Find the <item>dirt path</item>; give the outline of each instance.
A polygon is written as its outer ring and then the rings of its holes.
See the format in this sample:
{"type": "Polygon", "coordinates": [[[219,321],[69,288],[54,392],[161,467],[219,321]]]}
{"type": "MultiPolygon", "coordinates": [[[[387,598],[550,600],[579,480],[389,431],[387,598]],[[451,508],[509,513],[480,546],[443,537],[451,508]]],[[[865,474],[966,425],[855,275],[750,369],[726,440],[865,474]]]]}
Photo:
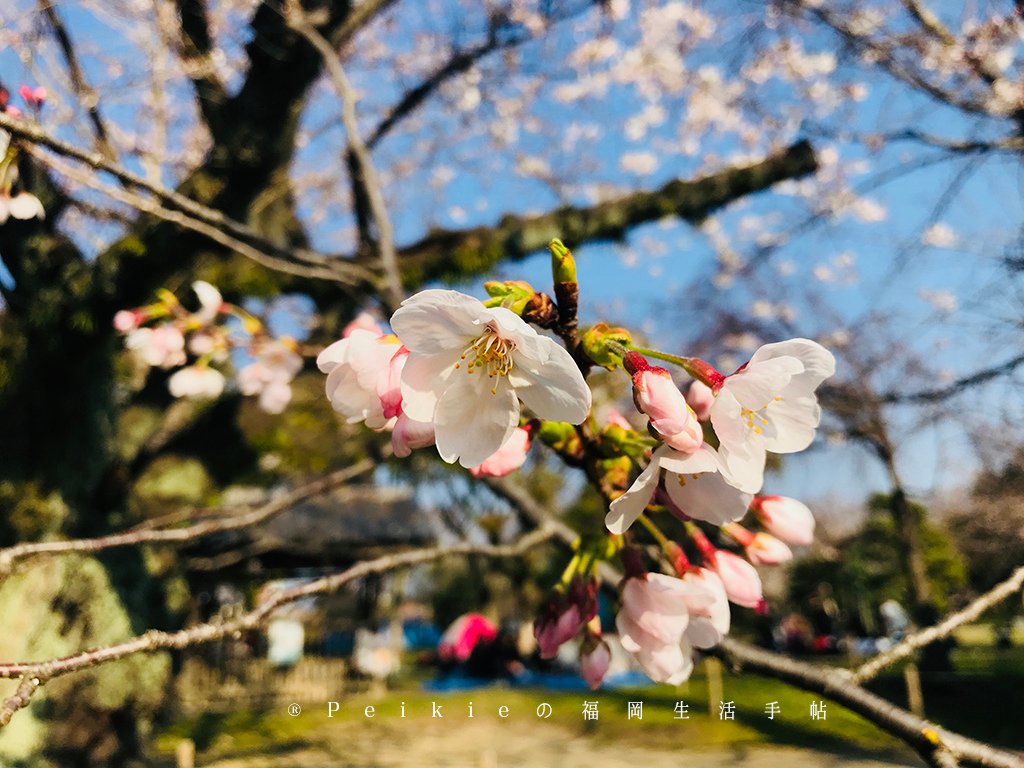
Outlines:
{"type": "MultiPolygon", "coordinates": [[[[341,723],[317,730],[318,743],[314,746],[283,747],[274,755],[246,756],[238,754],[213,761],[196,761],[203,768],[410,768],[551,768],[621,768],[716,768],[735,765],[747,768],[829,768],[889,768],[913,763],[877,758],[840,756],[803,749],[757,745],[687,751],[684,743],[675,748],[622,745],[569,731],[552,724],[540,726],[525,723],[477,721],[470,727],[453,723],[419,723],[412,727],[381,722],[354,725],[341,723]]],[[[215,752],[230,754],[231,750],[222,747],[215,752]]]]}

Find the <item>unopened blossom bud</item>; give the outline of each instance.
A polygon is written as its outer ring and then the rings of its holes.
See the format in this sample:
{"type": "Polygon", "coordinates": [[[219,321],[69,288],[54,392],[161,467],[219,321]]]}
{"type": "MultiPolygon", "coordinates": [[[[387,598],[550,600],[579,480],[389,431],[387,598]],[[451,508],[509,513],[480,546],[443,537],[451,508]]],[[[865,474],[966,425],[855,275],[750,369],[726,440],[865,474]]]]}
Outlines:
{"type": "Polygon", "coordinates": [[[686,400],[688,404],[692,409],[698,420],[703,422],[709,420],[711,407],[714,402],[714,395],[710,387],[700,381],[696,380],[691,383],[686,393],[686,400]]]}
{"type": "Polygon", "coordinates": [[[763,599],[761,579],[752,565],[742,558],[728,551],[716,549],[705,561],[707,566],[719,576],[725,588],[729,601],[744,607],[755,608],[763,599]]]}
{"type": "Polygon", "coordinates": [[[617,426],[626,430],[631,430],[634,428],[619,410],[613,407],[608,410],[606,419],[609,426],[617,426]]]}
{"type": "Polygon", "coordinates": [[[747,558],[755,565],[777,565],[792,559],[792,552],[786,544],[768,533],[753,533],[737,523],[731,522],[721,527],[744,548],[747,558]]]}
{"type": "Polygon", "coordinates": [[[550,659],[556,656],[561,645],[573,638],[577,633],[581,624],[578,605],[567,605],[561,612],[548,614],[536,621],[534,627],[534,635],[541,658],[550,659]]]}
{"type": "Polygon", "coordinates": [[[141,318],[140,314],[135,311],[129,310],[120,310],[115,315],[113,319],[113,325],[116,330],[121,333],[127,333],[139,327],[141,318]]]}
{"type": "Polygon", "coordinates": [[[474,477],[481,477],[485,476],[500,477],[507,475],[521,467],[524,463],[528,454],[531,443],[531,427],[528,423],[525,427],[516,428],[503,446],[480,465],[469,470],[474,477]]]}
{"type": "Polygon", "coordinates": [[[488,281],[483,286],[491,298],[482,303],[487,307],[504,307],[518,315],[522,315],[526,306],[534,296],[535,292],[534,288],[526,281],[488,281]]]}
{"type": "Polygon", "coordinates": [[[580,661],[581,675],[593,691],[599,688],[609,668],[611,660],[611,653],[608,644],[599,637],[588,634],[581,649],[580,661]]]}
{"type": "Polygon", "coordinates": [[[601,322],[584,331],[581,337],[581,343],[584,354],[597,364],[609,370],[613,370],[622,364],[623,358],[621,348],[632,342],[632,336],[627,329],[619,327],[613,327],[601,322]]]}
{"type": "Polygon", "coordinates": [[[577,277],[575,260],[568,248],[557,238],[549,242],[549,249],[552,259],[552,273],[555,284],[562,283],[577,283],[577,277]]]}
{"type": "Polygon", "coordinates": [[[745,547],[745,553],[750,562],[756,565],[778,565],[792,559],[793,555],[791,550],[784,542],[768,533],[758,533],[753,536],[753,541],[745,547]]]}
{"type": "Polygon", "coordinates": [[[27,85],[22,85],[19,89],[19,93],[22,98],[28,105],[34,109],[38,109],[42,107],[47,98],[47,91],[44,87],[40,86],[33,88],[27,85]]]}
{"type": "Polygon", "coordinates": [[[582,448],[578,433],[573,425],[566,422],[548,421],[543,421],[538,431],[538,437],[546,445],[563,454],[575,455],[579,454],[582,448]]]}
{"type": "Polygon", "coordinates": [[[392,431],[391,436],[392,446],[395,456],[399,458],[404,458],[409,456],[413,450],[433,445],[435,441],[435,432],[433,422],[422,422],[411,419],[403,413],[399,414],[392,431]]]}
{"type": "Polygon", "coordinates": [[[401,375],[410,353],[406,347],[400,346],[379,375],[377,390],[384,418],[389,419],[396,417],[401,413],[402,396],[401,387],[401,375]]]}
{"type": "Polygon", "coordinates": [[[212,322],[220,312],[224,303],[220,291],[213,285],[205,281],[196,281],[191,285],[200,303],[200,308],[194,315],[197,321],[204,324],[212,322]]]}
{"type": "Polygon", "coordinates": [[[342,334],[342,338],[348,338],[355,330],[364,330],[373,333],[377,336],[383,336],[383,331],[372,315],[364,311],[358,315],[344,327],[342,334]]]}
{"type": "Polygon", "coordinates": [[[567,587],[560,586],[554,590],[534,624],[534,634],[541,657],[546,659],[555,657],[560,646],[577,635],[582,626],[590,622],[597,615],[597,583],[595,578],[586,578],[576,575],[567,587]]]}
{"type": "Polygon", "coordinates": [[[772,535],[791,545],[804,546],[812,544],[815,525],[814,517],[808,507],[798,500],[781,496],[759,496],[754,498],[751,509],[758,520],[772,535]]]}
{"type": "Polygon", "coordinates": [[[638,409],[649,417],[652,429],[670,446],[684,453],[692,453],[703,445],[703,432],[697,419],[666,369],[658,367],[649,367],[633,374],[633,389],[634,401],[638,409]]]}
{"type": "Polygon", "coordinates": [[[527,322],[548,329],[554,329],[558,323],[558,310],[557,306],[550,296],[542,292],[536,292],[525,305],[522,312],[522,318],[527,322]]]}

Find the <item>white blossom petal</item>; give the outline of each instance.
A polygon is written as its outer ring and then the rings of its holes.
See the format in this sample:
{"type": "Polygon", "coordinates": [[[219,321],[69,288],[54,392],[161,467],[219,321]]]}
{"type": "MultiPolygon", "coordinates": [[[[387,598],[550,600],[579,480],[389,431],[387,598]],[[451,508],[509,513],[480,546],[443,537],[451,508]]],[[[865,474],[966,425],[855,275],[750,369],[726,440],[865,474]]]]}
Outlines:
{"type": "Polygon", "coordinates": [[[426,355],[412,352],[407,359],[402,372],[401,380],[402,410],[412,419],[425,422],[432,422],[438,402],[454,374],[459,373],[459,378],[472,378],[453,366],[459,361],[460,352],[457,348],[443,353],[426,355]]]}
{"type": "Polygon", "coordinates": [[[592,404],[592,393],[572,357],[565,349],[552,340],[538,335],[537,340],[547,351],[546,362],[539,363],[516,350],[513,354],[514,367],[510,377],[518,395],[533,412],[542,419],[580,424],[587,418],[592,404]]]}
{"type": "Polygon", "coordinates": [[[719,471],[706,471],[698,473],[687,473],[671,474],[666,477],[665,488],[673,502],[685,513],[693,518],[720,525],[741,519],[746,513],[753,496],[741,491],[729,484],[719,471]]]}
{"type": "Polygon", "coordinates": [[[442,459],[450,464],[459,461],[461,466],[468,468],[480,465],[506,442],[519,422],[519,402],[513,389],[504,377],[499,377],[493,394],[485,379],[482,383],[478,374],[454,376],[438,401],[433,418],[437,448],[442,459]]]}
{"type": "Polygon", "coordinates": [[[656,491],[660,476],[661,469],[656,458],[652,457],[650,462],[633,483],[623,494],[610,503],[608,514],[605,519],[605,524],[609,531],[615,534],[622,534],[636,521],[650,502],[656,491]]]}
{"type": "Polygon", "coordinates": [[[471,341],[480,335],[491,315],[479,300],[461,293],[449,290],[431,289],[419,293],[403,302],[391,319],[391,327],[405,346],[413,352],[430,354],[453,349],[463,350],[471,341]]]}
{"type": "Polygon", "coordinates": [[[804,371],[794,376],[794,382],[807,392],[812,392],[827,378],[835,374],[835,358],[829,351],[816,342],[803,338],[797,338],[765,345],[758,349],[751,358],[750,365],[784,356],[788,356],[800,360],[804,367],[804,371]]]}

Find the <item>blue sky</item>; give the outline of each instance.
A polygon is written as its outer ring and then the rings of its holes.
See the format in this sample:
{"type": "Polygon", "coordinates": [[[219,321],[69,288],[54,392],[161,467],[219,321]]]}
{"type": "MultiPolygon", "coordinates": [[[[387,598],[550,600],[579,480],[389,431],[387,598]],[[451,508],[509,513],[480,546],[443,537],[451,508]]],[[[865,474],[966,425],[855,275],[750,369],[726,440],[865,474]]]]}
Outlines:
{"type": "MultiPolygon", "coordinates": [[[[1017,158],[989,158],[977,171],[964,175],[964,160],[937,163],[906,174],[901,172],[934,153],[911,144],[892,143],[874,152],[847,136],[912,126],[953,136],[989,135],[1001,129],[997,120],[979,124],[853,63],[842,62],[835,77],[869,86],[867,99],[806,122],[778,140],[810,137],[820,151],[835,148],[842,163],[867,162],[868,172],[849,178],[888,210],[885,221],[867,224],[845,217],[808,229],[777,250],[746,278],[726,287],[711,287],[717,260],[707,238],[685,223],[667,222],[636,228],[624,244],[592,244],[577,250],[584,322],[604,320],[626,324],[647,336],[652,345],[687,353],[709,317],[723,309],[742,319],[751,317],[755,300],[790,305],[797,314],[786,331],[818,338],[861,321],[870,314],[884,315],[888,337],[936,369],[964,373],[1013,356],[1019,349],[1020,301],[999,260],[1016,241],[1024,215],[1017,158]],[[962,245],[940,249],[920,246],[920,232],[935,220],[951,225],[962,245]],[[956,312],[937,315],[920,291],[953,293],[959,303],[956,312]],[[888,168],[894,180],[876,188],[873,183],[888,168]],[[955,183],[959,192],[945,202],[942,193],[955,183]],[[831,283],[819,279],[822,269],[831,273],[831,283]]],[[[513,160],[488,151],[483,119],[456,144],[444,144],[446,121],[472,121],[493,112],[492,95],[516,94],[520,77],[495,83],[493,59],[482,66],[484,101],[475,113],[452,119],[450,100],[423,111],[421,128],[382,142],[377,160],[384,169],[418,151],[420,141],[434,140],[421,166],[388,186],[399,244],[416,240],[430,223],[449,227],[493,223],[503,212],[526,212],[585,199],[570,188],[561,199],[547,184],[512,173],[513,160]],[[453,179],[436,190],[429,185],[431,173],[441,166],[453,169],[453,179]]],[[[654,188],[672,178],[694,176],[710,154],[725,156],[739,148],[735,136],[707,134],[696,157],[672,150],[678,121],[686,116],[685,102],[668,104],[669,119],[640,142],[625,138],[624,122],[644,107],[644,100],[628,87],[615,85],[604,98],[567,107],[542,89],[520,118],[525,127],[532,116],[544,125],[537,131],[522,129],[513,151],[547,159],[554,173],[625,187],[654,188]],[[623,171],[618,162],[623,152],[656,149],[660,167],[645,177],[623,171]],[[571,124],[601,126],[602,134],[580,146],[578,156],[559,143],[571,124]]],[[[957,416],[990,421],[996,430],[1020,413],[1018,392],[993,385],[951,405],[949,414],[928,415],[929,427],[918,429],[919,409],[894,414],[901,433],[900,465],[910,490],[925,495],[965,482],[977,465],[977,452],[957,416]],[[985,398],[998,398],[998,409],[970,409],[985,398]]],[[[146,125],[150,115],[137,105],[147,89],[135,48],[119,33],[114,22],[98,21],[70,2],[60,8],[77,41],[88,77],[102,89],[104,115],[129,130],[146,125]],[[124,72],[109,78],[100,58],[125,58],[124,72]]],[[[804,497],[857,499],[885,486],[877,463],[856,447],[818,445],[806,454],[788,459],[781,475],[769,478],[768,490],[804,497]]],[[[717,219],[747,256],[754,244],[738,235],[750,217],[762,217],[766,228],[787,229],[804,219],[806,206],[783,190],[761,194],[729,208],[717,219]]],[[[303,120],[308,127],[324,127],[299,154],[297,173],[335,161],[345,141],[332,92],[321,84],[303,120]]],[[[343,190],[318,194],[298,189],[315,243],[329,252],[346,250],[343,190]]],[[[363,94],[364,125],[374,124],[373,112],[387,106],[413,77],[396,73],[393,61],[387,58],[353,66],[350,73],[363,94]]],[[[394,49],[408,54],[417,46],[412,33],[441,35],[460,22],[470,29],[477,20],[432,14],[425,5],[422,16],[406,22],[387,38],[394,49]]],[[[688,62],[695,68],[743,54],[740,22],[726,22],[714,44],[698,48],[688,62]]],[[[554,60],[553,53],[580,43],[580,28],[564,27],[548,42],[524,46],[519,63],[554,60]]],[[[529,280],[541,290],[550,282],[546,253],[503,268],[497,278],[529,280]]],[[[0,78],[13,91],[22,81],[35,82],[36,59],[26,68],[13,50],[0,51],[0,78]]],[[[794,97],[787,85],[768,81],[757,93],[768,109],[794,97]]],[[[169,107],[177,125],[187,124],[188,111],[174,112],[188,90],[179,82],[169,84],[169,107]]],[[[802,39],[811,53],[838,50],[831,35],[813,31],[802,39]]],[[[49,123],[56,134],[83,143],[82,125],[49,123]]],[[[230,31],[228,57],[238,55],[242,23],[230,31]]],[[[637,37],[633,18],[624,24],[620,39],[626,44],[637,37]]],[[[748,5],[722,2],[722,9],[759,12],[748,5]]],[[[728,351],[722,343],[706,351],[712,359],[728,351]]],[[[929,381],[923,375],[905,385],[916,390],[929,381]]],[[[20,2],[14,16],[33,10],[34,3],[20,2]]],[[[901,379],[881,373],[888,386],[901,387],[901,379]]],[[[479,281],[463,288],[481,295],[479,281]]]]}

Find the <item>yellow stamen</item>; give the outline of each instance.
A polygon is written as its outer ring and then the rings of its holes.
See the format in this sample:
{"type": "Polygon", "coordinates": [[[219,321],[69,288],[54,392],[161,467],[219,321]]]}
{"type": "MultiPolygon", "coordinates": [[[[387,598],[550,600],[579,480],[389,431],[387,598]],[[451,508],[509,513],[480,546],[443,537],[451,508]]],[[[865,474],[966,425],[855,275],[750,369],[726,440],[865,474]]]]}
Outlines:
{"type": "MultiPolygon", "coordinates": [[[[468,360],[466,367],[466,372],[471,375],[475,370],[486,371],[488,378],[494,379],[506,376],[510,373],[513,367],[512,353],[516,347],[514,341],[502,338],[493,325],[488,325],[484,334],[473,341],[460,356],[460,360],[468,360]]],[[[497,394],[498,386],[496,382],[491,389],[492,394],[497,394]]],[[[461,363],[457,362],[453,365],[457,370],[461,363]]]]}

